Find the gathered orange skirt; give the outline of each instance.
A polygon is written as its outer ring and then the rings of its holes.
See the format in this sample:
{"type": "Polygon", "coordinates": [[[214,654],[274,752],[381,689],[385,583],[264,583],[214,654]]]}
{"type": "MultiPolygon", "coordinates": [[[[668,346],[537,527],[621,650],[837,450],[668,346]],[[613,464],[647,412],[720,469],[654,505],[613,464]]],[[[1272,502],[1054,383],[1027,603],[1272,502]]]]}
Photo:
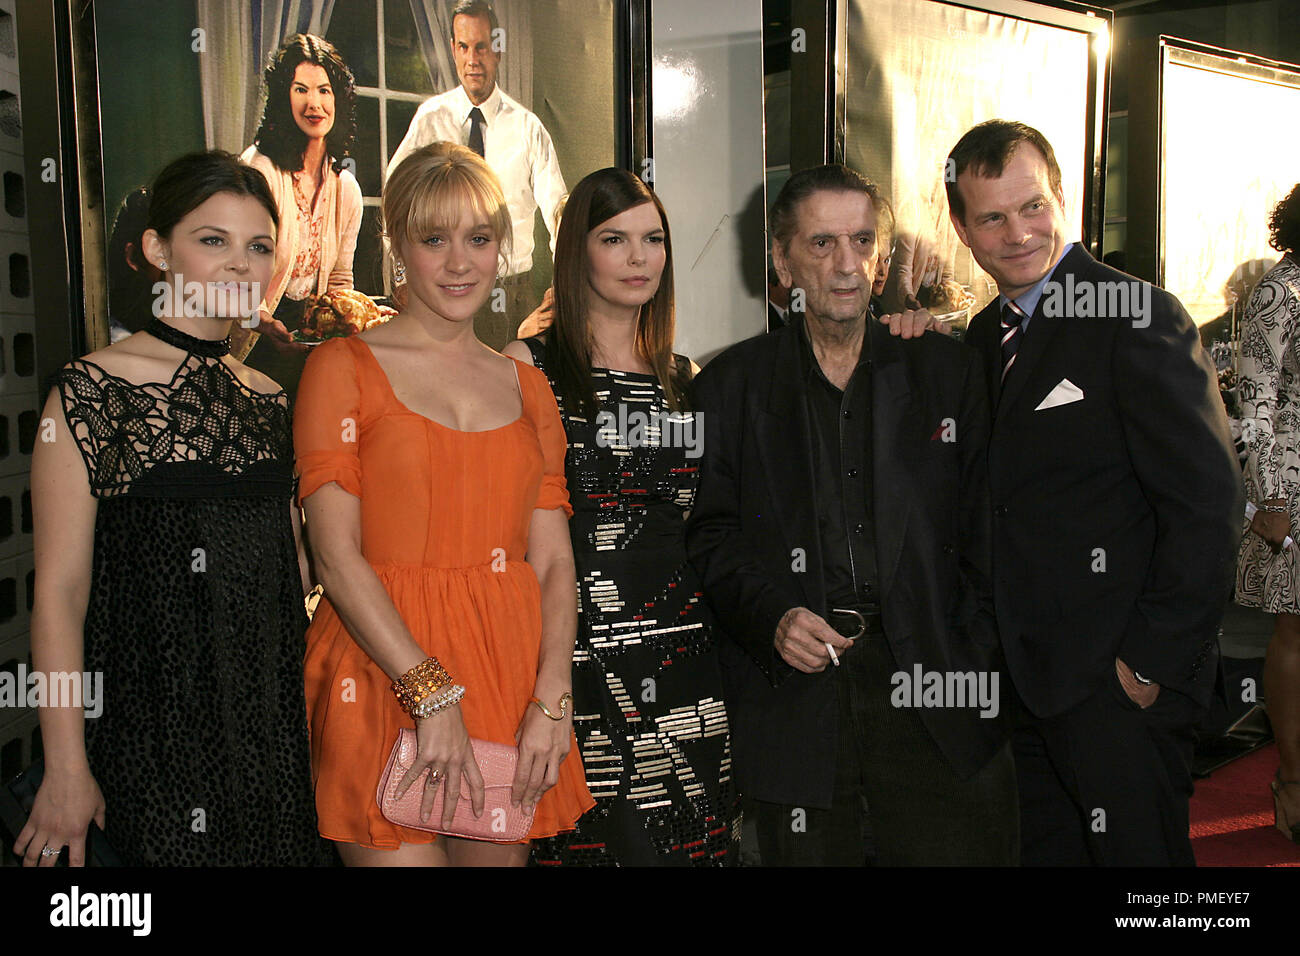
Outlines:
{"type": "MultiPolygon", "coordinates": [[[[360,501],[361,549],[417,644],[444,665],[454,681],[467,689],[460,708],[469,736],[512,746],[535,689],[542,631],[540,589],[533,567],[526,562],[531,520],[536,510],[570,510],[564,474],[566,439],[553,394],[543,374],[525,363],[514,363],[524,411],[516,421],[484,432],[461,432],[415,413],[398,401],[380,365],[361,336],[324,342],[307,358],[293,422],[300,503],[331,481],[360,501]]],[[[393,850],[402,843],[431,843],[432,833],[392,825],[382,815],[376,801],[377,783],[401,729],[415,726],[397,704],[389,678],[349,635],[326,594],[308,630],[304,673],[319,830],[328,839],[393,850]]],[[[571,750],[561,765],[559,782],[539,800],[529,838],[547,837],[568,829],[595,803],[586,786],[581,757],[571,737],[571,750]]]]}
{"type": "MultiPolygon", "coordinates": [[[[419,645],[438,659],[457,683],[467,687],[460,706],[467,731],[474,738],[512,745],[533,693],[540,640],[540,596],[535,575],[525,562],[511,562],[503,574],[486,566],[452,569],[389,565],[374,568],[419,645]]],[[[305,676],[319,831],[325,838],[379,849],[432,842],[434,834],[395,825],[383,817],[376,801],[376,788],[400,729],[415,725],[397,703],[388,677],[353,640],[327,600],[322,599],[308,632],[305,676]]],[[[529,837],[541,838],[574,828],[575,821],[595,804],[586,787],[581,758],[575,742],[561,766],[559,783],[540,798],[529,837]]]]}

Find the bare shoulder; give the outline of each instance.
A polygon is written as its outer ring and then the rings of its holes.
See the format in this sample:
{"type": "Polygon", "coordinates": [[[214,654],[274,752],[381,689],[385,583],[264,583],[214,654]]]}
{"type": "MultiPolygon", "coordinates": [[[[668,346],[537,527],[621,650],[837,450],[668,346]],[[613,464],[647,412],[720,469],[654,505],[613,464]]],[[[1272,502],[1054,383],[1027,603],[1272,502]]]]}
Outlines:
{"type": "Polygon", "coordinates": [[[516,354],[507,353],[504,349],[500,352],[480,342],[482,346],[475,359],[476,362],[480,362],[485,370],[490,369],[508,379],[512,387],[516,374],[516,363],[530,365],[532,363],[526,363],[516,354]]]}
{"type": "Polygon", "coordinates": [[[137,332],[119,342],[83,356],[82,361],[92,364],[113,376],[135,384],[167,383],[174,376],[178,363],[173,350],[145,332],[137,332]]]}
{"type": "Polygon", "coordinates": [[[526,397],[531,393],[536,394],[544,389],[548,394],[550,390],[549,382],[544,374],[534,363],[526,345],[518,340],[508,344],[500,354],[491,349],[492,358],[509,366],[505,373],[510,390],[514,391],[517,381],[520,394],[525,397],[525,404],[530,400],[526,397]]]}
{"type": "Polygon", "coordinates": [[[239,157],[240,161],[246,165],[256,168],[266,174],[274,171],[275,167],[270,158],[252,145],[247,148],[239,157]]]}
{"type": "Polygon", "coordinates": [[[502,352],[503,355],[510,357],[530,366],[534,366],[535,364],[531,351],[523,341],[519,340],[514,340],[506,345],[502,352]]]}
{"type": "Polygon", "coordinates": [[[377,324],[365,329],[354,336],[369,346],[400,346],[409,340],[409,334],[400,314],[387,321],[377,324]]]}
{"type": "MultiPolygon", "coordinates": [[[[168,384],[174,379],[182,361],[175,349],[142,332],[138,332],[117,343],[83,356],[81,361],[94,365],[108,374],[136,385],[168,384]]],[[[231,358],[226,358],[226,365],[239,381],[251,390],[266,394],[274,394],[282,390],[281,386],[266,375],[231,358]]]]}
{"type": "Polygon", "coordinates": [[[273,395],[283,390],[281,385],[263,373],[239,362],[232,360],[227,363],[233,374],[249,389],[260,393],[273,395]]]}

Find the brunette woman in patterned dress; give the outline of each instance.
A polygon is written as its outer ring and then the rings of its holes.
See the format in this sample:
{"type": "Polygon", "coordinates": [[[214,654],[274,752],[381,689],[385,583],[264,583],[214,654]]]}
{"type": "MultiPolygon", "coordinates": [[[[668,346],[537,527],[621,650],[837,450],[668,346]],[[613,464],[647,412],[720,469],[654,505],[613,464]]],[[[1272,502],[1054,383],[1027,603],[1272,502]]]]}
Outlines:
{"type": "Polygon", "coordinates": [[[730,767],[729,729],[712,622],[684,550],[684,522],[693,502],[702,429],[689,410],[690,359],[672,353],[674,316],[671,244],[666,216],[658,198],[633,174],[613,167],[593,173],[575,187],[565,207],[557,239],[554,320],[548,334],[508,345],[504,353],[536,365],[548,375],[569,437],[566,471],[574,515],[570,523],[579,587],[579,620],[573,672],[575,726],[589,787],[598,804],[580,820],[577,832],[534,843],[534,860],[541,865],[729,865],[738,861],[739,815],[730,767]]]}
{"type": "Polygon", "coordinates": [[[1266,654],[1264,686],[1267,709],[1279,750],[1279,767],[1272,785],[1276,826],[1294,842],[1300,843],[1300,584],[1297,580],[1300,558],[1295,547],[1282,547],[1287,536],[1300,541],[1300,261],[1300,183],[1274,209],[1270,218],[1270,244],[1285,255],[1256,285],[1243,319],[1239,385],[1244,437],[1249,447],[1245,478],[1247,498],[1258,506],[1239,551],[1236,601],[1275,614],[1275,629],[1266,654]]]}
{"type": "Polygon", "coordinates": [[[28,865],[51,865],[66,846],[73,866],[82,864],[87,826],[94,818],[126,865],[308,865],[330,859],[315,829],[302,675],[307,571],[295,506],[287,397],[275,382],[228,356],[231,323],[249,316],[272,272],[277,210],[262,175],[225,153],[194,153],[167,166],[153,186],[143,252],[168,285],[149,325],[119,343],[69,363],[58,374],[42,415],[50,436],[35,445],[32,472],[36,577],[32,625],[32,660],[37,671],[102,675],[102,700],[52,701],[40,709],[46,773],[16,848],[28,865]]]}

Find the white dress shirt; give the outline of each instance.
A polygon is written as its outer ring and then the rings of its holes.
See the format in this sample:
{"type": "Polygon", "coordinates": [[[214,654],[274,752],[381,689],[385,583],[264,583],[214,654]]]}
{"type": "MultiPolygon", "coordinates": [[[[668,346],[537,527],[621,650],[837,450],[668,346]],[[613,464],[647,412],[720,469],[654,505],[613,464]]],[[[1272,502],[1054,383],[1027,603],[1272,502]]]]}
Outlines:
{"type": "MultiPolygon", "coordinates": [[[[513,240],[508,261],[507,276],[529,272],[532,266],[534,212],[540,208],[553,248],[557,229],[556,208],[566,192],[552,140],[539,119],[496,87],[480,108],[484,117],[483,130],[485,160],[500,180],[512,221],[513,240]]],[[[416,113],[405,136],[387,167],[385,178],[413,151],[432,142],[445,141],[466,145],[470,136],[472,103],[461,85],[425,101],[416,113]]]]}

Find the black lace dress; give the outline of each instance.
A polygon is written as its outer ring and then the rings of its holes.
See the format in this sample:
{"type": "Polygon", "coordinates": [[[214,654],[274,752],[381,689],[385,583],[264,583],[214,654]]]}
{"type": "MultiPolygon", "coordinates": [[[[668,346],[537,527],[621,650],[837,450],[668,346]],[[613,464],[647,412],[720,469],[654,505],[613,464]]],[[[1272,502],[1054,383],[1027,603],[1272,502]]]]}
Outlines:
{"type": "Polygon", "coordinates": [[[97,508],[91,588],[84,629],[85,670],[103,675],[102,715],[85,720],[89,766],[106,799],[106,837],[128,865],[208,866],[307,865],[329,861],[315,826],[302,672],[305,614],[290,515],[293,459],[286,394],[264,395],[244,387],[220,358],[229,346],[188,336],[155,320],[146,330],[187,352],[169,383],[133,384],[86,360],[74,360],[53,376],[68,424],[84,458],[97,508]]]}
{"type": "MultiPolygon", "coordinates": [[[[596,368],[592,376],[601,414],[594,423],[569,408],[551,380],[567,434],[566,478],[574,512],[570,525],[579,589],[579,615],[573,667],[575,729],[588,786],[598,805],[580,819],[576,831],[533,843],[533,861],[540,865],[719,866],[739,863],[740,813],[731,773],[729,729],[712,622],[684,548],[684,525],[698,482],[698,459],[688,446],[703,436],[690,413],[669,417],[663,390],[654,375],[596,368]]],[[[527,339],[536,366],[546,372],[546,349],[539,339],[527,339]]],[[[677,356],[679,376],[689,379],[689,362],[677,356]]]]}

